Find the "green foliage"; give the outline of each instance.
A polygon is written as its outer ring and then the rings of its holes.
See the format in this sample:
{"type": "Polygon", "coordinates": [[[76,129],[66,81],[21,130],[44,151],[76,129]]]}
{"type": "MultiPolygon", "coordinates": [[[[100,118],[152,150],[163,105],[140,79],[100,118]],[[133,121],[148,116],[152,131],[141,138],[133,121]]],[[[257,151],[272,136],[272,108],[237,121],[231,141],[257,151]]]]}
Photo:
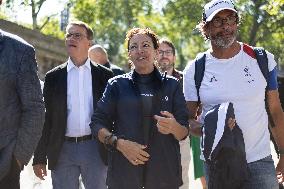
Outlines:
{"type": "MultiPolygon", "coordinates": [[[[184,68],[188,60],[193,59],[197,53],[210,47],[209,43],[204,41],[201,35],[195,28],[201,18],[203,5],[210,0],[165,0],[164,6],[157,11],[151,6],[155,0],[142,0],[138,1],[128,0],[71,0],[73,5],[72,10],[72,18],[81,20],[89,24],[94,29],[95,37],[95,42],[101,44],[107,49],[111,59],[125,68],[127,64],[127,54],[124,41],[126,33],[131,27],[149,27],[157,33],[161,37],[169,38],[175,44],[177,51],[177,65],[180,70],[184,68]]],[[[277,61],[284,66],[284,0],[236,0],[236,5],[242,17],[239,27],[239,33],[238,40],[242,41],[251,45],[262,46],[274,54],[277,61]]],[[[58,30],[58,21],[51,18],[43,30],[43,33],[63,38],[63,33],[58,30]]],[[[25,0],[20,2],[25,6],[30,6],[29,2],[36,2],[38,6],[46,0],[25,0]]],[[[12,6],[20,0],[6,0],[7,6],[12,6]]],[[[39,23],[43,23],[42,19],[39,23]]]]}
{"type": "Polygon", "coordinates": [[[125,56],[120,55],[123,53],[121,48],[125,38],[126,32],[131,28],[138,25],[137,21],[137,17],[141,12],[145,15],[150,14],[152,6],[148,0],[137,1],[127,0],[79,0],[75,2],[73,10],[74,17],[90,24],[94,31],[95,35],[95,42],[100,44],[106,47],[111,58],[115,61],[121,61],[114,63],[121,64],[125,67],[126,61],[125,56]]]}
{"type": "Polygon", "coordinates": [[[275,58],[278,63],[284,65],[284,48],[283,42],[284,30],[283,26],[284,22],[284,0],[262,0],[254,1],[250,0],[252,1],[239,2],[239,6],[242,13],[243,18],[240,27],[240,34],[239,36],[240,40],[254,46],[262,46],[275,55],[275,58]]]}
{"type": "MultiPolygon", "coordinates": [[[[65,32],[61,31],[60,29],[60,25],[58,19],[53,18],[52,17],[49,21],[41,31],[42,33],[46,35],[50,35],[54,37],[56,37],[60,39],[64,40],[64,38],[65,32]]],[[[45,18],[44,19],[45,21],[45,18]]]]}

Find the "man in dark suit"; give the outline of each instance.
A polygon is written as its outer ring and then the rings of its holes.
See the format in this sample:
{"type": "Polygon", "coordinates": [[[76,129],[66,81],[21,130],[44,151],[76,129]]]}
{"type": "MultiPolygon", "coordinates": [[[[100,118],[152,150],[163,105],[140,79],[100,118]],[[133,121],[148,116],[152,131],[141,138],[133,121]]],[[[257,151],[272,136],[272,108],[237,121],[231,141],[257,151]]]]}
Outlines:
{"type": "MultiPolygon", "coordinates": [[[[42,95],[39,80],[37,73],[37,63],[35,57],[35,51],[33,47],[25,41],[19,37],[10,33],[0,30],[0,112],[0,188],[19,189],[20,187],[19,181],[20,177],[20,173],[24,165],[27,165],[36,147],[38,141],[41,135],[44,119],[44,104],[42,100],[42,95]]],[[[0,0],[0,6],[2,1],[0,0]]]]}
{"type": "Polygon", "coordinates": [[[69,58],[67,62],[53,69],[46,74],[44,89],[44,99],[46,107],[45,123],[42,136],[35,152],[33,163],[35,175],[42,179],[46,176],[46,166],[48,158],[48,167],[51,171],[52,183],[54,189],[79,189],[79,176],[81,175],[83,183],[86,189],[105,189],[106,167],[103,163],[98,151],[97,140],[91,135],[91,131],[89,125],[92,115],[97,103],[103,92],[108,79],[112,77],[112,72],[108,69],[100,65],[92,63],[88,57],[88,50],[91,45],[91,41],[93,38],[93,31],[86,23],[79,21],[69,23],[66,29],[66,38],[65,42],[69,58]]]}
{"type": "Polygon", "coordinates": [[[93,45],[89,50],[89,57],[91,60],[92,61],[102,65],[106,67],[111,69],[113,72],[114,76],[119,75],[121,75],[125,73],[123,69],[118,66],[117,66],[110,62],[107,52],[102,46],[98,45],[93,45]]]}

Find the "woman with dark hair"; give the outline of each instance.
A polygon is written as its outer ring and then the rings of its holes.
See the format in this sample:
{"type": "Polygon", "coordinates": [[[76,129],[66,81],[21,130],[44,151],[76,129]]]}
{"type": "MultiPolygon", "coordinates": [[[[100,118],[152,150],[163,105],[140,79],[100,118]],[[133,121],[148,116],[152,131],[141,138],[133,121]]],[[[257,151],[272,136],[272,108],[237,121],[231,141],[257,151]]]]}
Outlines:
{"type": "Polygon", "coordinates": [[[177,189],[182,185],[180,156],[179,147],[179,141],[185,138],[188,133],[188,113],[185,105],[185,101],[180,84],[177,80],[169,76],[161,74],[154,65],[157,56],[158,42],[157,36],[151,29],[132,28],[127,34],[126,38],[129,60],[134,64],[134,70],[126,74],[115,77],[109,80],[102,99],[98,102],[97,108],[93,116],[91,126],[93,133],[105,146],[109,150],[108,163],[108,171],[107,184],[110,189],[136,189],[140,188],[155,189],[177,189]]]}

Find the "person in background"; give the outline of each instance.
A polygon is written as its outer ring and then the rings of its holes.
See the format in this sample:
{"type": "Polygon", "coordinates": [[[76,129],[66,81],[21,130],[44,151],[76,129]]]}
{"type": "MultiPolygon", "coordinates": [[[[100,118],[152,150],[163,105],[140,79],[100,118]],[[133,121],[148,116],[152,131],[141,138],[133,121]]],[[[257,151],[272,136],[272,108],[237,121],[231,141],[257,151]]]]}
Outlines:
{"type": "Polygon", "coordinates": [[[161,74],[157,69],[154,64],[158,54],[158,47],[159,47],[157,35],[151,29],[133,28],[127,32],[126,40],[129,60],[133,62],[134,70],[126,74],[114,77],[109,81],[103,96],[98,103],[97,108],[92,118],[91,127],[94,134],[106,147],[110,151],[109,155],[107,183],[109,189],[128,189],[132,188],[163,189],[178,189],[182,182],[179,141],[187,137],[188,129],[188,114],[180,83],[175,79],[161,74]]]}
{"type": "MultiPolygon", "coordinates": [[[[278,176],[279,182],[283,182],[284,164],[284,116],[279,99],[277,80],[276,63],[272,54],[267,51],[268,65],[269,72],[267,82],[265,79],[258,65],[255,54],[252,47],[236,40],[239,21],[239,16],[238,12],[231,0],[212,0],[204,6],[203,18],[199,25],[200,31],[203,35],[211,44],[211,48],[205,52],[205,70],[198,96],[194,78],[195,72],[195,60],[188,64],[184,71],[184,92],[191,118],[189,121],[191,126],[190,133],[198,135],[202,133],[199,123],[195,119],[199,104],[199,95],[203,110],[201,116],[202,124],[205,116],[210,109],[216,105],[228,102],[234,103],[235,121],[242,131],[245,145],[245,152],[249,175],[248,179],[242,187],[252,189],[275,189],[279,188],[277,181],[278,176]],[[276,171],[274,165],[271,155],[270,144],[270,137],[268,127],[268,116],[265,107],[265,93],[267,96],[268,110],[275,126],[270,129],[279,148],[280,158],[277,164],[276,171]]],[[[215,173],[210,173],[209,164],[205,163],[205,171],[206,181],[210,183],[211,176],[215,173]]]]}
{"type": "MultiPolygon", "coordinates": [[[[166,74],[174,77],[178,79],[182,86],[182,81],[183,76],[182,72],[181,72],[174,68],[175,63],[176,59],[176,53],[174,44],[170,41],[166,39],[160,39],[159,42],[158,57],[157,62],[157,66],[162,73],[168,72],[166,74]]],[[[190,154],[190,146],[189,137],[185,137],[187,138],[179,142],[180,146],[181,157],[182,175],[183,185],[179,188],[182,189],[188,189],[189,187],[189,174],[190,154]]]]}
{"type": "Polygon", "coordinates": [[[125,73],[122,68],[119,67],[111,63],[109,60],[107,52],[102,46],[98,45],[93,45],[93,46],[89,48],[88,55],[89,53],[89,59],[90,57],[91,61],[95,62],[104,66],[111,69],[113,71],[114,75],[114,76],[119,75],[121,75],[125,73]]]}
{"type": "Polygon", "coordinates": [[[106,86],[107,80],[113,76],[112,71],[103,66],[91,62],[88,56],[88,50],[91,44],[93,37],[93,31],[86,23],[79,21],[73,21],[67,25],[65,39],[66,48],[69,56],[67,62],[51,70],[46,74],[43,92],[46,109],[44,129],[43,128],[42,136],[34,154],[33,165],[35,175],[43,180],[47,174],[46,169],[48,159],[48,167],[51,171],[52,184],[54,189],[79,189],[79,177],[82,176],[82,181],[86,189],[106,189],[105,181],[107,168],[103,163],[98,150],[98,142],[92,135],[89,125],[93,111],[106,86]]]}
{"type": "MultiPolygon", "coordinates": [[[[27,165],[33,153],[40,138],[43,126],[44,118],[44,104],[42,98],[42,94],[39,79],[37,73],[37,65],[34,48],[20,37],[4,31],[0,29],[0,104],[0,184],[0,188],[19,189],[20,187],[20,173],[24,166],[27,165]]],[[[1,6],[2,1],[0,1],[1,6]]]]}
{"type": "Polygon", "coordinates": [[[192,152],[192,156],[194,172],[194,179],[200,179],[202,186],[203,189],[206,189],[206,180],[204,174],[204,164],[203,160],[200,159],[201,152],[200,145],[200,137],[194,136],[190,136],[190,141],[192,152]]]}

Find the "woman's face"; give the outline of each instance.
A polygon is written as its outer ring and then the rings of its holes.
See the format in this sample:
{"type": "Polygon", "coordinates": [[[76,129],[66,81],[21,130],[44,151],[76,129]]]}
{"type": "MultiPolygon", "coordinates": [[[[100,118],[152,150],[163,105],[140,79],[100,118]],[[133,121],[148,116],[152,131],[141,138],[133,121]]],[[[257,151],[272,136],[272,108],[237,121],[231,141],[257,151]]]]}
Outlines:
{"type": "Polygon", "coordinates": [[[158,54],[156,49],[154,49],[153,41],[152,40],[148,35],[144,34],[136,34],[130,39],[129,44],[129,50],[128,54],[129,58],[133,63],[135,67],[135,71],[140,74],[148,74],[152,72],[154,68],[154,62],[158,54]]]}

